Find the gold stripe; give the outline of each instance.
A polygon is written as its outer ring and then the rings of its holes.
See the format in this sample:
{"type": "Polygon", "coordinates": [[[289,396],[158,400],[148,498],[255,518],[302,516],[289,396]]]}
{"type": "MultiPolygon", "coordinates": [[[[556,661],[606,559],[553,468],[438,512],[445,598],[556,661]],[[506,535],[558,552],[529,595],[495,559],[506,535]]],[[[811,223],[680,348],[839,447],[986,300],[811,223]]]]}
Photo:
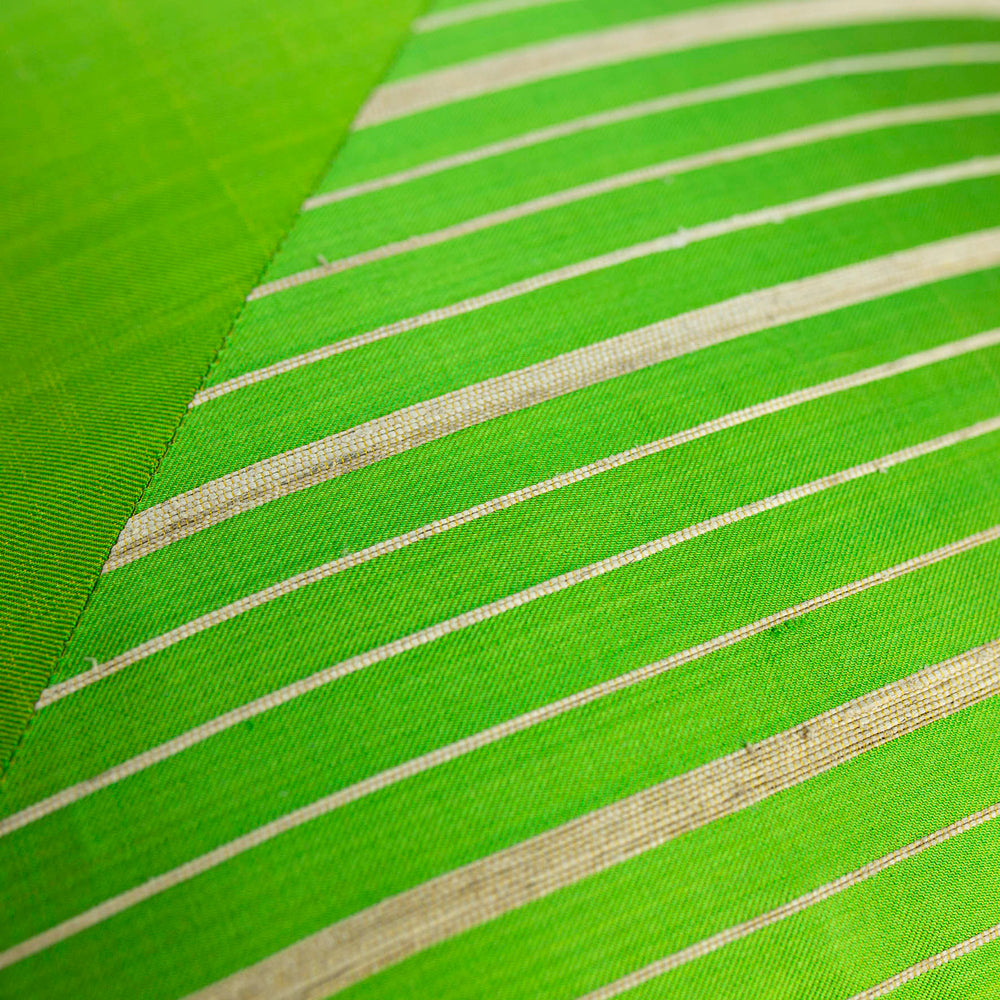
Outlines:
{"type": "Polygon", "coordinates": [[[709,346],[944,279],[1000,265],[1000,227],[947,239],[750,293],[692,311],[402,409],[350,429],[282,453],[209,482],[138,513],[127,522],[103,569],[105,573],[204,529],[276,499],[348,473],[458,431],[709,346]]]}
{"type": "Polygon", "coordinates": [[[320,1000],[434,945],[648,851],[672,839],[747,808],[876,748],[1000,693],[1000,639],[917,672],[766,739],[385,900],[335,924],[262,961],[192,995],[189,1000],[233,1000],[263,996],[294,1000],[320,1000]]]}
{"type": "Polygon", "coordinates": [[[431,13],[418,18],[411,24],[411,30],[417,33],[425,33],[475,21],[533,8],[568,2],[570,0],[480,0],[480,2],[465,4],[461,6],[431,13]]]}
{"type": "Polygon", "coordinates": [[[945,101],[890,108],[820,123],[644,167],[546,195],[457,223],[439,230],[412,236],[269,281],[253,289],[246,298],[251,301],[329,277],[352,269],[438,245],[543,212],[642,184],[726,163],[736,162],[752,157],[887,128],[967,117],[997,114],[1000,110],[1000,95],[988,94],[945,101]]]}
{"type": "Polygon", "coordinates": [[[651,19],[515,49],[383,85],[376,89],[357,116],[353,128],[361,129],[459,101],[558,76],[656,55],[741,39],[844,25],[926,19],[997,18],[1000,14],[999,0],[778,0],[774,2],[732,4],[651,19]]]}
{"type": "Polygon", "coordinates": [[[855,995],[851,1000],[874,1000],[887,995],[901,986],[924,974],[971,953],[984,945],[1000,940],[1000,924],[997,924],[951,947],[918,962],[881,983],[855,995]]]}
{"type": "MultiPolygon", "coordinates": [[[[487,729],[367,778],[268,823],[94,907],[0,954],[0,968],[26,958],[201,874],[292,830],[357,800],[570,711],[741,642],[784,623],[996,540],[1000,535],[1000,524],[928,552],[760,619],[692,647],[487,729]]],[[[71,799],[53,804],[51,798],[0,822],[0,831],[8,833],[29,823],[70,803],[71,799]]],[[[104,786],[88,781],[78,799],[104,786]]],[[[140,761],[142,768],[156,761],[140,761]]],[[[79,785],[66,791],[79,791],[79,785]]]]}
{"type": "MultiPolygon", "coordinates": [[[[1000,804],[994,804],[840,877],[765,913],[736,925],[648,965],[587,994],[581,1000],[611,1000],[651,980],[801,912],[896,865],[1000,816],[1000,804]]],[[[851,1000],[864,1000],[884,994],[864,993],[851,1000]]]]}
{"type": "Polygon", "coordinates": [[[1000,60],[1000,45],[993,43],[975,43],[966,45],[947,45],[825,60],[777,72],[753,76],[642,101],[558,123],[411,167],[394,173],[314,195],[303,203],[302,210],[306,211],[400,185],[445,171],[576,134],[640,118],[735,97],[764,92],[809,82],[852,75],[951,65],[987,64],[1000,60]]]}

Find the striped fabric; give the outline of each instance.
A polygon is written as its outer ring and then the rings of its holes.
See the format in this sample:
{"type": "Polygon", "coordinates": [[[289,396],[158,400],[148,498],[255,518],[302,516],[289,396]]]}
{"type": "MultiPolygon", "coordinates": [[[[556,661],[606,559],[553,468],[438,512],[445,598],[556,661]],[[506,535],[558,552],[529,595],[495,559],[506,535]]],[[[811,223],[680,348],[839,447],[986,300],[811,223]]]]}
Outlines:
{"type": "Polygon", "coordinates": [[[1000,989],[1000,4],[1000,0],[471,0],[428,11],[255,289],[116,546],[9,772],[0,797],[0,997],[244,1000],[689,997],[760,998],[991,997],[1000,989]]]}

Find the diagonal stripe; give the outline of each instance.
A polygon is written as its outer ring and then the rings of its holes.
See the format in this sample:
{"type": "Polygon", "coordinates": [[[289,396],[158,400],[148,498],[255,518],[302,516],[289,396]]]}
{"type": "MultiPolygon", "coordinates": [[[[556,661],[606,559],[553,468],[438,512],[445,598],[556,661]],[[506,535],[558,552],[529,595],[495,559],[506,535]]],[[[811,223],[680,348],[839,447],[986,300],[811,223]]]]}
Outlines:
{"type": "MultiPolygon", "coordinates": [[[[950,840],[1000,816],[1000,804],[994,804],[842,876],[765,913],[741,923],[654,962],[586,995],[582,1000],[609,1000],[664,974],[799,913],[898,864],[950,840]]],[[[865,993],[852,1000],[866,1000],[870,996],[883,995],[865,993]]]]}
{"type": "Polygon", "coordinates": [[[639,259],[683,248],[695,243],[860,202],[997,174],[1000,170],[1000,156],[975,158],[859,184],[702,224],[549,271],[455,303],[406,318],[237,376],[198,392],[188,406],[192,408],[234,391],[375,342],[516,298],[544,288],[639,259]]]}
{"type": "Polygon", "coordinates": [[[999,0],[778,0],[774,2],[730,4],[657,18],[515,49],[379,86],[362,108],[352,127],[357,130],[459,101],[558,76],[656,55],[749,38],[843,25],[926,19],[1000,18],[999,0]]]}
{"type": "MultiPolygon", "coordinates": [[[[322,997],[432,944],[641,853],[679,835],[736,812],[882,744],[1000,692],[1000,644],[998,640],[911,675],[787,730],[396,896],[339,923],[211,989],[248,988],[241,975],[287,975],[287,967],[315,968],[317,962],[343,970],[348,979],[332,983],[323,978],[322,997]]],[[[310,820],[376,789],[372,788],[330,806],[340,793],[297,811],[150,880],[0,953],[0,969],[34,955],[310,820]]],[[[261,982],[247,993],[207,992],[204,997],[285,996],[272,982],[261,982]]],[[[766,628],[789,619],[779,614],[766,628]]],[[[876,573],[871,586],[884,581],[876,573]]]]}
{"type": "Polygon", "coordinates": [[[1000,94],[990,94],[952,100],[892,108],[838,119],[641,168],[547,195],[458,223],[432,232],[413,236],[270,281],[253,289],[246,298],[251,301],[372,263],[440,244],[546,211],[645,183],[709,167],[832,139],[897,126],[1000,113],[1000,94]]]}
{"type": "Polygon", "coordinates": [[[923,974],[934,970],[956,959],[969,954],[981,947],[1000,939],[1000,924],[996,924],[962,942],[918,962],[881,983],[855,995],[851,1000],[875,1000],[888,994],[923,974]]]}
{"type": "Polygon", "coordinates": [[[108,572],[196,532],[261,505],[456,432],[705,347],[940,280],[1000,265],[1000,229],[989,229],[928,244],[746,294],[677,316],[436,397],[255,463],[143,510],[128,520],[103,569],[108,572]]]}
{"type": "Polygon", "coordinates": [[[474,21],[532,8],[567,2],[569,0],[482,0],[479,2],[466,4],[462,6],[428,14],[418,18],[411,24],[411,30],[417,33],[425,33],[474,21]]]}
{"type": "Polygon", "coordinates": [[[190,1000],[229,1000],[249,996],[280,996],[285,1000],[326,997],[427,948],[655,848],[668,841],[765,800],[876,748],[1000,693],[1000,640],[927,668],[821,714],[794,727],[399,894],[332,925],[262,961],[192,995],[190,1000]]]}
{"type": "Polygon", "coordinates": [[[35,706],[38,711],[66,696],[199,633],[321,580],[505,509],[641,459],[782,410],[1000,344],[1000,329],[995,329],[850,374],[737,410],[656,440],[607,457],[474,506],[289,577],[165,632],[66,680],[45,688],[35,706]]]}
{"type": "MultiPolygon", "coordinates": [[[[538,708],[366,778],[261,827],[206,855],[185,872],[203,871],[275,837],[351,803],[496,742],[687,664],[823,608],[1000,539],[1000,525],[997,525],[764,617],[672,655],[538,708]]],[[[54,797],[0,822],[0,837],[70,803],[66,798],[54,797]]]]}
{"type": "MultiPolygon", "coordinates": [[[[174,756],[225,731],[349,675],[521,607],[529,603],[650,558],[693,539],[804,498],[961,443],[1000,430],[999,416],[829,475],[713,517],[586,566],[562,574],[354,656],[229,711],[97,775],[69,787],[0,821],[0,837],[174,756]]],[[[550,706],[515,720],[522,728],[544,720],[546,711],[556,714],[646,678],[648,669],[656,672],[671,668],[681,662],[674,657],[651,668],[645,668],[550,706]]],[[[933,561],[994,540],[997,529],[990,529],[931,554],[933,561]]],[[[494,730],[489,742],[508,734],[509,722],[494,730]]],[[[815,602],[806,602],[805,610],[814,610],[815,602]]]]}
{"type": "Polygon", "coordinates": [[[369,193],[395,187],[414,180],[584,132],[657,114],[735,97],[765,92],[798,84],[853,75],[950,65],[968,65],[1000,61],[1000,45],[988,43],[932,47],[826,60],[783,71],[754,76],[643,101],[530,131],[514,137],[434,160],[408,169],[312,196],[303,203],[302,210],[306,211],[369,193]]]}

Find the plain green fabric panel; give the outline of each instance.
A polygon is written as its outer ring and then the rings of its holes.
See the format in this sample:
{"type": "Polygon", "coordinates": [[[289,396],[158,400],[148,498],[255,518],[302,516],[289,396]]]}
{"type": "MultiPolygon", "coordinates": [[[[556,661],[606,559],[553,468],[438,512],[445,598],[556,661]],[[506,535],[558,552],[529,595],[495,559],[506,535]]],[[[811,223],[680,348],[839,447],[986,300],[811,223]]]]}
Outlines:
{"type": "Polygon", "coordinates": [[[0,231],[0,472],[3,482],[0,522],[0,765],[5,763],[114,542],[242,304],[341,139],[357,107],[387,68],[421,0],[335,0],[169,3],[164,0],[12,0],[0,10],[0,171],[5,179],[0,231]]]}

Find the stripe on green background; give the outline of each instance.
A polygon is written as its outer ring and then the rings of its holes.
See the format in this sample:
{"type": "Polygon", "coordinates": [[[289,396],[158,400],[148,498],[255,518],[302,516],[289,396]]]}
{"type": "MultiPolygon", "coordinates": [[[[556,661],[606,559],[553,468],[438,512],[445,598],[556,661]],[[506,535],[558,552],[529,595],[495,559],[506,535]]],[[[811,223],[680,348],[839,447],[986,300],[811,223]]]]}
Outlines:
{"type": "Polygon", "coordinates": [[[104,571],[110,571],[230,518],[423,445],[596,384],[785,323],[911,288],[915,285],[996,266],[1000,261],[1000,230],[984,230],[780,284],[635,329],[613,337],[438,396],[272,456],[203,484],[134,515],[124,528],[104,571]]]}
{"type": "Polygon", "coordinates": [[[43,691],[37,706],[43,708],[90,684],[106,678],[177,643],[312,584],[486,516],[663,451],[781,410],[971,352],[1000,344],[1000,330],[994,330],[803,389],[704,422],[694,427],[619,453],[467,509],[363,549],[296,574],[157,635],[43,691]]]}
{"type": "MultiPolygon", "coordinates": [[[[450,65],[406,79],[392,79],[376,89],[359,112],[354,129],[377,125],[445,104],[599,66],[630,61],[645,56],[703,46],[718,42],[849,23],[864,23],[961,16],[995,18],[999,9],[993,0],[877,0],[800,0],[794,3],[765,0],[759,3],[722,4],[624,24],[594,32],[568,35],[551,42],[503,50],[477,60],[449,60],[450,65]]],[[[615,6],[615,20],[620,22],[626,12],[615,6]]]]}
{"type": "MultiPolygon", "coordinates": [[[[684,49],[541,80],[355,131],[319,191],[330,191],[510,139],[518,147],[313,207],[302,214],[263,283],[376,249],[378,258],[250,301],[207,384],[214,386],[362,334],[361,341],[195,404],[140,506],[147,515],[219,478],[186,534],[108,566],[3,789],[0,866],[15,873],[0,921],[0,989],[47,997],[249,995],[323,996],[340,983],[359,996],[578,998],[765,914],[998,803],[995,699],[989,677],[901,714],[883,747],[848,720],[845,742],[862,749],[760,795],[734,796],[670,839],[653,833],[627,861],[597,831],[588,847],[555,851],[527,890],[509,894],[488,875],[434,931],[424,904],[404,918],[407,944],[393,945],[376,916],[498,862],[692,782],[757,748],[770,775],[809,721],[886,686],[910,699],[921,671],[1000,638],[999,270],[994,255],[997,61],[992,46],[1000,29],[990,3],[946,10],[893,0],[900,24],[803,25],[781,36],[740,39],[721,4],[692,15],[724,30],[684,49]],[[234,473],[281,471],[281,455],[395,413],[428,413],[450,432],[405,440],[327,476],[263,487],[264,502],[241,509],[234,473]],[[736,89],[524,144],[517,137],[585,115],[732,81],[736,89]],[[684,328],[689,346],[568,381],[554,367],[684,328]],[[368,927],[337,978],[325,979],[326,942],[356,926],[368,927]],[[496,408],[472,421],[450,405],[483,396],[482,382],[497,391],[496,408]],[[563,199],[558,193],[648,168],[643,181],[563,199]],[[562,200],[485,227],[469,221],[552,195],[562,200]],[[548,366],[557,374],[548,397],[507,393],[548,366]],[[765,90],[744,80],[787,69],[798,73],[765,90]],[[816,65],[863,55],[875,61],[830,73],[816,65]],[[380,246],[458,226],[430,245],[380,246]],[[695,155],[696,169],[656,171],[657,164],[695,155]],[[750,156],[717,153],[755,142],[750,156]],[[773,139],[805,128],[801,143],[773,139]],[[863,293],[855,275],[879,278],[863,293]]],[[[919,967],[923,981],[989,967],[990,944],[924,973],[929,961],[997,924],[994,819],[968,828],[648,980],[627,995],[853,995],[919,967]],[[883,933],[889,914],[915,933],[883,933]]],[[[417,32],[389,88],[436,69],[567,36],[622,27],[663,10],[565,0],[489,11],[417,32]]]]}
{"type": "MultiPolygon", "coordinates": [[[[927,385],[937,381],[930,372],[918,372],[856,391],[859,398],[853,411],[846,411],[838,399],[816,401],[814,419],[804,424],[794,411],[768,417],[764,425],[750,425],[667,452],[539,499],[537,514],[530,505],[469,525],[465,531],[446,534],[386,559],[361,566],[254,613],[240,630],[255,629],[276,665],[243,678],[234,675],[223,690],[203,692],[193,683],[175,697],[178,710],[185,697],[211,697],[214,703],[236,707],[237,691],[267,691],[311,672],[393,640],[557,575],[638,545],[791,487],[996,415],[995,367],[983,367],[984,356],[978,354],[948,363],[953,373],[953,402],[946,413],[926,409],[927,385]],[[602,498],[625,494],[637,502],[660,494],[666,481],[677,495],[671,507],[641,521],[621,523],[613,505],[600,520],[580,526],[580,514],[602,498]],[[484,557],[501,557],[526,524],[534,523],[534,541],[522,540],[517,558],[486,573],[475,565],[484,557]],[[726,485],[732,436],[743,440],[744,482],[726,485]],[[309,608],[317,627],[306,635],[273,625],[309,608]],[[364,607],[363,594],[370,589],[394,594],[391,609],[364,607]],[[441,574],[442,555],[450,551],[465,585],[457,592],[449,574],[441,574]],[[878,416],[889,405],[899,413],[904,430],[888,429],[878,416]],[[876,418],[864,429],[855,421],[864,406],[876,418]],[[357,612],[332,615],[322,610],[356,605],[357,612]],[[776,464],[774,450],[777,442],[787,457],[785,467],[776,464]],[[418,575],[421,586],[407,594],[404,581],[418,575]],[[682,471],[689,462],[696,462],[697,475],[682,471]]],[[[187,662],[192,682],[208,648],[216,647],[212,658],[226,655],[228,623],[159,654],[153,663],[187,662]]],[[[91,706],[102,692],[141,682],[146,671],[138,667],[100,682],[44,711],[71,711],[76,698],[91,706]]],[[[100,752],[111,753],[110,729],[106,729],[100,752]]],[[[45,769],[49,782],[57,779],[52,763],[45,769]]],[[[70,758],[78,768],[84,760],[76,753],[70,758]]],[[[159,728],[167,719],[149,720],[159,728]]]]}
{"type": "MultiPolygon", "coordinates": [[[[864,865],[775,908],[653,962],[589,993],[588,1000],[606,1000],[623,994],[728,945],[796,916],[846,890],[955,837],[964,834],[993,819],[1000,813],[1000,806],[990,806],[864,865]]],[[[952,959],[963,951],[989,943],[994,934],[989,930],[922,962],[871,989],[877,995],[880,990],[888,992],[896,986],[896,980],[906,981],[952,959]]]]}
{"type": "Polygon", "coordinates": [[[956,1000],[961,997],[971,1000],[985,1000],[994,990],[994,985],[1000,976],[1000,950],[996,943],[996,926],[989,936],[993,939],[979,944],[986,933],[980,932],[967,940],[969,948],[952,946],[941,956],[947,960],[930,970],[920,969],[918,975],[895,987],[894,1000],[909,1000],[914,997],[931,996],[936,1000],[956,1000]]]}
{"type": "Polygon", "coordinates": [[[107,659],[160,632],[239,597],[232,574],[261,586],[405,531],[497,496],[506,484],[525,487],[559,470],[581,466],[629,446],[801,387],[900,357],[910,348],[935,348],[947,334],[969,335],[1000,322],[994,271],[934,285],[815,319],[742,343],[739,354],[706,352],[704,370],[691,359],[674,368],[676,395],[656,394],[657,370],[637,373],[546,405],[546,412],[528,410],[504,421],[505,466],[501,470],[488,458],[493,432],[488,424],[456,437],[446,449],[437,443],[399,457],[390,465],[377,465],[303,493],[298,501],[305,505],[297,527],[296,547],[261,541],[283,537],[283,502],[266,506],[162,551],[108,576],[95,600],[93,624],[80,630],[63,678],[86,668],[85,655],[107,659]],[[391,488],[393,464],[400,468],[409,489],[393,505],[374,509],[362,501],[366,492],[382,493],[391,488]],[[228,561],[218,566],[206,556],[216,545],[213,537],[222,538],[228,561]],[[144,612],[133,622],[120,609],[140,600],[144,612]],[[195,594],[181,582],[197,571],[202,586],[195,594]],[[544,439],[550,452],[543,461],[537,450],[544,439]]]}
{"type": "Polygon", "coordinates": [[[552,193],[432,231],[412,236],[280,277],[258,286],[250,293],[251,301],[395,256],[420,250],[485,231],[491,228],[651,182],[665,181],[696,170],[850,135],[908,124],[992,114],[996,112],[996,94],[956,101],[934,102],[838,119],[744,143],[721,147],[693,156],[651,165],[552,193]]]}
{"type": "MultiPolygon", "coordinates": [[[[747,287],[770,288],[909,249],[924,235],[929,243],[996,224],[996,178],[958,184],[955,191],[930,190],[831,211],[762,231],[752,230],[637,261],[574,281],[570,287],[546,289],[527,298],[491,308],[489,317],[459,317],[405,337],[389,339],[337,359],[338,377],[331,387],[325,370],[299,370],[190,412],[190,436],[165,462],[143,505],[146,510],[239,469],[429,400],[577,351],[600,351],[601,342],[661,323],[668,327],[673,318],[735,298],[747,287]],[[899,225],[872,233],[868,242],[844,245],[834,237],[843,227],[896,215],[899,225]],[[246,420],[258,399],[260,418],[239,436],[224,434],[225,420],[246,420]],[[482,337],[457,357],[451,356],[455,338],[482,330],[482,337]],[[747,282],[738,280],[725,265],[735,257],[747,259],[747,282]],[[609,293],[624,280],[635,290],[626,301],[608,299],[609,293]],[[782,235],[802,254],[796,261],[781,255],[782,235]],[[365,365],[378,364],[380,379],[364,381],[365,365]],[[952,214],[941,214],[942,202],[953,206],[952,214]],[[914,206],[904,214],[897,206],[902,202],[914,206]],[[567,295],[581,305],[567,309],[567,295]]],[[[844,289],[844,306],[850,303],[850,287],[844,289]]],[[[991,266],[984,253],[980,269],[991,266]]]]}
{"type": "MultiPolygon", "coordinates": [[[[796,897],[961,818],[950,809],[974,811],[991,800],[985,787],[950,786],[948,755],[963,745],[989,764],[995,716],[983,706],[966,717],[926,729],[688,838],[683,838],[430,951],[342,994],[354,998],[385,996],[402,986],[437,984],[443,997],[458,997],[478,988],[497,996],[529,977],[541,996],[579,996],[672,951],[679,951],[768,911],[770,906],[796,897]],[[816,823],[824,828],[823,851],[817,850],[816,823]],[[536,947],[518,950],[516,942],[528,939],[536,947]],[[567,925],[575,928],[574,936],[558,932],[567,925]],[[660,886],[675,887],[667,899],[660,886]],[[913,773],[919,760],[919,785],[913,773]]],[[[720,991],[726,996],[756,996],[762,988],[779,996],[819,994],[810,965],[810,940],[829,940],[831,947],[823,951],[823,995],[844,996],[868,973],[874,980],[885,963],[931,954],[938,940],[960,940],[964,930],[975,926],[976,914],[961,912],[971,893],[942,906],[940,897],[927,893],[932,906],[900,910],[901,894],[886,884],[888,871],[778,925],[760,931],[656,979],[628,996],[685,996],[720,991]],[[889,909],[888,927],[904,938],[886,942],[877,924],[873,935],[864,923],[880,916],[879,908],[889,909]],[[859,947],[839,956],[832,943],[861,932],[859,947]],[[852,905],[859,889],[869,897],[852,905]]],[[[936,869],[942,882],[959,877],[963,863],[987,860],[999,834],[992,820],[965,857],[941,858],[965,840],[963,835],[914,859],[925,867],[914,872],[914,861],[904,861],[890,875],[904,880],[911,896],[936,869]]],[[[982,886],[986,895],[996,878],[982,886]]]]}
{"type": "Polygon", "coordinates": [[[394,171],[415,167],[445,156],[479,148],[485,143],[508,140],[535,129],[555,126],[597,112],[610,113],[639,101],[687,93],[707,86],[720,85],[771,72],[791,69],[830,59],[933,47],[995,41],[1000,28],[995,21],[943,20],[814,30],[773,38],[751,39],[671,54],[571,75],[445,107],[354,133],[333,163],[319,190],[324,191],[384,176],[394,171]]]}
{"type": "Polygon", "coordinates": [[[1000,692],[1000,643],[990,643],[907,677],[687,773],[480,860],[378,904],[202,992],[204,997],[232,998],[248,992],[274,993],[292,978],[295,987],[334,993],[433,945],[617,865],[849,761],[861,754],[977,703],[1000,692]]]}
{"type": "Polygon", "coordinates": [[[792,68],[729,81],[718,85],[691,89],[560,122],[494,143],[463,151],[364,182],[324,192],[303,202],[303,211],[310,211],[324,206],[415,181],[433,175],[614,124],[632,121],[673,110],[704,104],[750,93],[761,93],[812,80],[934,65],[985,62],[996,59],[997,47],[988,44],[941,46],[836,59],[821,60],[792,68]]]}

